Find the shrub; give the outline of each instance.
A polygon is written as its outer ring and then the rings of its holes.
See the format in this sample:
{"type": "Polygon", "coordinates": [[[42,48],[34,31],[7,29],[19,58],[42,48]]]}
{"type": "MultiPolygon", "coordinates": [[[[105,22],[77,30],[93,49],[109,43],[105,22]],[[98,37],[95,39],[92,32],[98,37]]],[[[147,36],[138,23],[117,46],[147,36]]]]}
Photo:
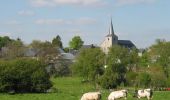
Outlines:
{"type": "Polygon", "coordinates": [[[136,82],[138,74],[135,72],[127,72],[126,75],[126,82],[128,86],[136,86],[138,84],[136,82]]]}
{"type": "Polygon", "coordinates": [[[151,81],[151,77],[148,73],[144,72],[139,74],[137,80],[138,78],[138,86],[142,87],[146,87],[150,86],[151,81]]]}
{"type": "Polygon", "coordinates": [[[36,60],[30,59],[15,59],[17,60],[5,61],[0,61],[0,91],[3,92],[8,92],[12,91],[19,92],[44,92],[52,86],[51,81],[50,83],[49,77],[45,69],[45,65],[41,62],[36,60]]]}

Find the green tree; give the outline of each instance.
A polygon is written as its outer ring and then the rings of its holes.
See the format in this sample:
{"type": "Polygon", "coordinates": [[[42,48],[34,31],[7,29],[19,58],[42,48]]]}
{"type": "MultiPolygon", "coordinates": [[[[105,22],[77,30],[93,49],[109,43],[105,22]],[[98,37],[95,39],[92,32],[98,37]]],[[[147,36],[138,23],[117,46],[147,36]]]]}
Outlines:
{"type": "Polygon", "coordinates": [[[13,59],[21,57],[23,57],[26,49],[26,47],[21,40],[22,39],[16,39],[18,40],[13,40],[7,44],[5,46],[5,50],[1,52],[1,58],[6,59],[13,59]]]}
{"type": "Polygon", "coordinates": [[[91,48],[87,49],[83,49],[81,52],[80,50],[80,53],[76,59],[76,61],[73,65],[72,67],[73,71],[73,73],[81,76],[86,80],[93,82],[97,80],[98,80],[99,76],[103,74],[104,66],[104,53],[99,49],[101,48],[91,48]]]}
{"type": "Polygon", "coordinates": [[[141,87],[145,88],[150,86],[151,82],[151,78],[150,74],[146,73],[148,72],[142,72],[144,73],[140,73],[137,78],[138,82],[138,86],[141,87]]]}
{"type": "Polygon", "coordinates": [[[46,92],[46,90],[50,88],[52,85],[49,79],[51,79],[50,78],[45,69],[45,64],[39,61],[32,59],[14,59],[16,60],[0,61],[0,92],[8,92],[12,91],[19,92],[46,92]]]}
{"type": "Polygon", "coordinates": [[[105,70],[105,72],[100,82],[104,88],[114,88],[123,83],[124,85],[126,82],[126,80],[125,75],[127,71],[127,69],[128,68],[124,67],[128,65],[129,57],[129,50],[126,48],[116,45],[115,45],[111,47],[108,54],[107,59],[107,66],[108,66],[105,70]],[[105,80],[105,78],[109,80],[107,81],[102,81],[105,80]],[[114,81],[113,79],[114,77],[114,81]]]}
{"type": "Polygon", "coordinates": [[[149,56],[151,60],[153,63],[157,63],[161,65],[164,71],[166,77],[168,78],[170,74],[170,51],[169,53],[170,47],[170,42],[166,42],[165,40],[157,40],[156,44],[155,44],[150,47],[149,56]]]}
{"type": "Polygon", "coordinates": [[[57,56],[58,56],[59,53],[57,47],[54,47],[51,42],[46,41],[44,42],[36,40],[32,41],[32,43],[30,44],[30,48],[32,48],[36,50],[37,52],[37,57],[42,58],[48,60],[49,58],[49,60],[57,56]]]}
{"type": "Polygon", "coordinates": [[[5,37],[0,37],[0,49],[5,46],[9,43],[13,41],[13,40],[8,37],[9,36],[3,36],[5,37]]]}
{"type": "Polygon", "coordinates": [[[128,62],[128,71],[137,70],[137,67],[139,63],[140,58],[139,58],[138,54],[138,50],[136,48],[132,48],[129,53],[129,57],[126,59],[130,60],[128,62]]]}
{"type": "Polygon", "coordinates": [[[54,39],[53,37],[52,44],[55,46],[61,48],[63,48],[62,42],[60,36],[58,34],[54,39]]]}
{"type": "Polygon", "coordinates": [[[70,48],[77,50],[81,48],[83,44],[84,43],[80,37],[81,36],[76,36],[74,37],[73,37],[71,41],[69,43],[70,48]]]}

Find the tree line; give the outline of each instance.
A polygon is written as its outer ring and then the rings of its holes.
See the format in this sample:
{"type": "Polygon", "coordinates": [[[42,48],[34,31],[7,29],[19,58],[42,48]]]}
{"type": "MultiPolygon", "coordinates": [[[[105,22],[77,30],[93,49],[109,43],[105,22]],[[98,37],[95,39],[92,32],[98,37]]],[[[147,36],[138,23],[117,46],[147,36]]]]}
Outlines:
{"type": "Polygon", "coordinates": [[[95,48],[85,49],[81,51],[80,52],[76,59],[76,61],[72,66],[72,71],[74,75],[83,77],[87,82],[90,82],[98,86],[109,89],[110,88],[115,88],[123,86],[138,87],[144,88],[149,87],[156,88],[169,87],[170,85],[170,52],[169,54],[170,46],[170,42],[163,40],[158,39],[153,45],[148,48],[144,49],[141,56],[139,56],[139,50],[136,48],[131,49],[127,48],[117,45],[112,46],[109,51],[107,55],[102,52],[100,48],[95,48]]]}
{"type": "MultiPolygon", "coordinates": [[[[69,66],[71,63],[71,61],[66,60],[62,58],[61,53],[58,49],[66,50],[63,46],[61,39],[59,35],[58,35],[51,40],[53,41],[46,41],[34,40],[29,44],[28,45],[24,44],[22,40],[20,38],[14,39],[11,38],[7,36],[1,37],[0,38],[0,92],[10,92],[15,93],[20,92],[18,93],[25,92],[45,92],[52,88],[52,84],[50,80],[50,77],[57,76],[67,76],[71,74],[69,66]]],[[[70,45],[69,49],[75,49],[75,50],[79,48],[83,45],[83,41],[81,40],[80,36],[76,36],[71,40],[70,41],[70,45]]]]}

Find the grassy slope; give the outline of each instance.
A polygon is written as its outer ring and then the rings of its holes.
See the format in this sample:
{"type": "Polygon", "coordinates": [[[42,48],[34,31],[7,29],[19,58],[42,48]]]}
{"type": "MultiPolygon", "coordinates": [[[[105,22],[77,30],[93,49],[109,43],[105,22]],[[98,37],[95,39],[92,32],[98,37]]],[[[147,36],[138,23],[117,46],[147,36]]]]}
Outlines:
{"type": "MultiPolygon", "coordinates": [[[[84,92],[92,91],[96,90],[89,84],[81,84],[80,78],[72,78],[66,77],[68,78],[61,78],[53,79],[54,85],[59,91],[58,93],[41,94],[20,94],[14,95],[0,94],[0,100],[80,100],[81,96],[84,92]]],[[[153,100],[170,100],[170,92],[156,92],[155,91],[153,100]]],[[[107,100],[107,97],[109,93],[107,90],[103,90],[102,93],[102,100],[107,100]]],[[[131,95],[129,95],[127,100],[136,100],[136,99],[131,97],[131,95]]],[[[140,99],[143,100],[147,100],[145,99],[140,99]]],[[[124,100],[123,98],[122,100],[124,100]]]]}

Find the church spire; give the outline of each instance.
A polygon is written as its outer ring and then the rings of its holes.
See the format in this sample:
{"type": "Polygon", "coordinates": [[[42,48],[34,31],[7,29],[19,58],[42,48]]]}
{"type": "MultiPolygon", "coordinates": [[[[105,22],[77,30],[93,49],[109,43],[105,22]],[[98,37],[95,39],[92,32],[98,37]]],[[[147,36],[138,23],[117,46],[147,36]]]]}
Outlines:
{"type": "Polygon", "coordinates": [[[111,23],[109,33],[110,35],[114,35],[114,31],[112,21],[112,17],[111,19],[111,23]]]}

